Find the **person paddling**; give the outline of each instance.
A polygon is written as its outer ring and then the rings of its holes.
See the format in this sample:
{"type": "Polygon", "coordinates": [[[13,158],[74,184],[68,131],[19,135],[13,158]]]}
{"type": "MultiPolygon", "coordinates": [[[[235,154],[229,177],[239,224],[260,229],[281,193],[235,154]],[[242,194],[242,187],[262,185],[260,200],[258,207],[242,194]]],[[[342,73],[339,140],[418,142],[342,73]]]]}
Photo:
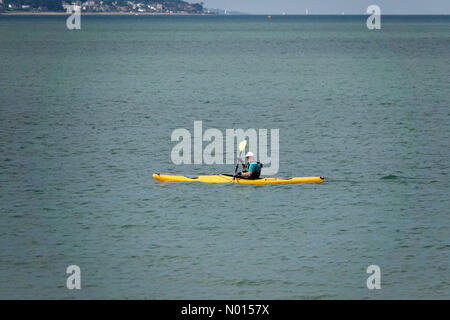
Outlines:
{"type": "Polygon", "coordinates": [[[252,152],[248,152],[245,157],[246,159],[246,164],[242,163],[243,170],[242,174],[240,171],[237,176],[244,177],[252,178],[256,179],[260,178],[261,171],[262,165],[260,162],[256,162],[254,158],[254,154],[252,152]]]}

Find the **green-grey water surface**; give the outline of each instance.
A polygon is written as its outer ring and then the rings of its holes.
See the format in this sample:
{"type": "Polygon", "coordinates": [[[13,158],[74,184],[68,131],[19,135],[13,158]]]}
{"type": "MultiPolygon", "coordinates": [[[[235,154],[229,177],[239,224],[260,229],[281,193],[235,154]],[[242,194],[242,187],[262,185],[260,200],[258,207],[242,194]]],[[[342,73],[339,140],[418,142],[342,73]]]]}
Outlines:
{"type": "Polygon", "coordinates": [[[180,17],[82,17],[80,30],[67,31],[64,17],[0,17],[0,298],[227,299],[432,299],[450,299],[449,255],[450,25],[449,17],[383,17],[381,30],[367,30],[365,17],[296,16],[180,17]],[[233,165],[174,165],[171,160],[171,132],[178,127],[193,131],[194,120],[202,120],[204,128],[280,129],[280,168],[277,177],[324,175],[326,184],[255,186],[195,184],[162,184],[152,179],[153,172],[193,175],[233,171],[233,165]],[[81,291],[66,289],[66,267],[73,264],[81,266],[81,291]],[[372,263],[381,267],[381,290],[366,289],[367,268],[372,263]]]}

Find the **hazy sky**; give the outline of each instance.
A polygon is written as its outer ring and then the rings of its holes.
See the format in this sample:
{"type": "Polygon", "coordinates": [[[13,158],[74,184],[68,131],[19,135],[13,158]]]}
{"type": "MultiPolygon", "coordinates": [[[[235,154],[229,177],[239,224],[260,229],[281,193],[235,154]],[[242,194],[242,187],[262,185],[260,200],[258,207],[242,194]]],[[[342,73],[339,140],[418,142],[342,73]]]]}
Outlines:
{"type": "Polygon", "coordinates": [[[208,8],[218,8],[256,14],[264,14],[268,13],[275,14],[280,14],[284,12],[288,14],[304,14],[306,7],[310,14],[339,14],[343,12],[347,14],[364,14],[368,6],[372,4],[378,5],[381,9],[381,13],[388,14],[450,14],[450,0],[187,0],[190,2],[204,2],[204,6],[208,8]]]}

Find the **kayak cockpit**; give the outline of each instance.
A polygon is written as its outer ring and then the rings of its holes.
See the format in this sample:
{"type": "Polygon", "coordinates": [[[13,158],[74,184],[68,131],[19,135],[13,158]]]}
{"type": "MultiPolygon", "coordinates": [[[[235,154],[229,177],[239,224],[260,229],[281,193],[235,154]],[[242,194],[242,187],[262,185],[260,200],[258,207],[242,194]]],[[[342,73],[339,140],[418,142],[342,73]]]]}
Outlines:
{"type": "MultiPolygon", "coordinates": [[[[261,178],[250,177],[238,176],[236,178],[248,180],[260,180],[264,178],[259,177],[261,178]]],[[[220,174],[223,176],[232,177],[230,178],[235,178],[235,176],[228,174],[220,174]]]]}

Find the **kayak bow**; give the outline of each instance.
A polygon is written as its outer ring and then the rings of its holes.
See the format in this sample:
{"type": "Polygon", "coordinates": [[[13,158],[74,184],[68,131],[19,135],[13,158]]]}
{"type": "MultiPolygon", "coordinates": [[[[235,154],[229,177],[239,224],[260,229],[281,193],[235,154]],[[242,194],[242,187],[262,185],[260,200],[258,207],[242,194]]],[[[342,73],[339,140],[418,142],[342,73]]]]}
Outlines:
{"type": "Polygon", "coordinates": [[[282,183],[287,184],[312,183],[322,183],[325,179],[322,177],[296,177],[283,179],[279,178],[267,177],[258,179],[254,179],[240,178],[237,177],[233,179],[232,175],[223,174],[211,175],[207,175],[189,178],[189,177],[173,175],[165,175],[156,173],[152,176],[157,180],[163,182],[193,182],[216,183],[226,183],[249,184],[257,185],[276,184],[282,183]]]}

